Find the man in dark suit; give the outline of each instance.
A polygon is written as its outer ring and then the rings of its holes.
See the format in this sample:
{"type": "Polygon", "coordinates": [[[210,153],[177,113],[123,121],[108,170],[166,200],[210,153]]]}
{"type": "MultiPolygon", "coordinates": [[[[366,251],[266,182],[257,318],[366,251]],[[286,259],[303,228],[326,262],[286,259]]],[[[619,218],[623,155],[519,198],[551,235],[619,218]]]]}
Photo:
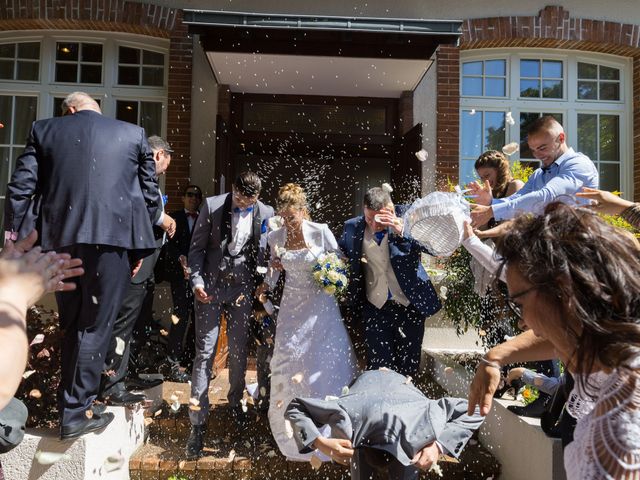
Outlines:
{"type": "Polygon", "coordinates": [[[170,281],[173,304],[173,317],[168,339],[168,362],[171,367],[171,381],[187,383],[191,376],[181,369],[181,362],[191,363],[195,354],[195,342],[194,329],[195,325],[194,308],[194,299],[189,280],[187,261],[193,231],[202,201],[202,190],[196,185],[188,185],[184,190],[182,199],[184,208],[170,213],[176,222],[176,235],[170,239],[167,245],[165,264],[165,276],[170,281]]]}
{"type": "Polygon", "coordinates": [[[402,235],[403,230],[401,216],[406,210],[405,206],[394,207],[389,192],[376,186],[366,192],[364,200],[364,215],[346,221],[339,245],[349,262],[349,280],[347,298],[350,319],[358,329],[360,323],[364,331],[364,345],[369,369],[386,367],[406,375],[416,375],[419,366],[425,318],[436,313],[442,306],[428,276],[421,263],[421,252],[430,253],[417,242],[402,235]]]}
{"type": "Polygon", "coordinates": [[[234,181],[232,192],[207,198],[194,227],[188,261],[196,304],[196,352],[192,373],[191,396],[199,402],[199,410],[191,409],[189,414],[192,427],[186,448],[187,458],[197,458],[202,450],[209,407],[208,393],[218,338],[221,314],[225,312],[229,349],[229,376],[230,388],[227,396],[232,415],[240,422],[244,417],[241,402],[244,390],[250,328],[250,317],[256,285],[262,281],[256,267],[266,265],[267,221],[273,214],[273,209],[258,200],[261,189],[261,181],[255,172],[242,172],[234,181]]]}
{"type": "MultiPolygon", "coordinates": [[[[125,386],[125,380],[129,371],[129,364],[131,356],[135,356],[138,352],[132,352],[132,336],[137,323],[152,314],[144,312],[144,307],[151,309],[155,290],[154,273],[154,268],[166,235],[163,229],[158,225],[164,223],[169,226],[166,233],[171,237],[176,231],[176,221],[164,212],[153,227],[156,248],[147,256],[143,260],[139,270],[131,279],[129,287],[124,298],[114,325],[110,344],[105,361],[104,373],[102,377],[99,398],[113,405],[128,405],[144,401],[144,394],[128,392],[125,386]]],[[[156,178],[165,173],[170,164],[172,150],[167,142],[159,136],[150,136],[147,141],[152,151],[155,164],[156,178]]],[[[162,383],[162,379],[147,381],[134,377],[130,380],[133,387],[142,389],[149,388],[162,383]]],[[[164,206],[164,201],[160,197],[160,204],[164,206]]]]}
{"type": "Polygon", "coordinates": [[[387,478],[391,480],[418,480],[419,468],[427,470],[436,462],[441,454],[451,455],[457,458],[475,430],[479,428],[485,419],[477,413],[467,415],[468,402],[463,399],[445,397],[438,400],[430,400],[404,376],[389,370],[383,369],[367,371],[361,374],[348,389],[346,393],[332,399],[294,398],[286,409],[285,417],[290,421],[300,453],[309,453],[316,449],[339,463],[350,464],[352,480],[369,480],[373,478],[387,478]],[[331,438],[323,437],[319,430],[325,425],[331,426],[331,438]],[[384,476],[374,475],[376,470],[384,476]]]}
{"type": "Polygon", "coordinates": [[[129,256],[137,260],[156,247],[151,226],[159,219],[159,197],[153,158],[143,129],[132,124],[103,117],[97,103],[87,94],[75,92],[63,101],[64,117],[37,121],[33,124],[25,151],[17,160],[16,168],[8,185],[5,208],[5,229],[10,237],[15,238],[32,203],[42,205],[34,221],[44,249],[65,252],[82,259],[85,275],[76,280],[77,290],[57,296],[61,326],[65,333],[62,349],[62,371],[59,391],[60,433],[62,439],[71,438],[105,427],[114,418],[112,413],[89,413],[97,394],[105,357],[117,313],[128,286],[132,271],[129,256]]]}

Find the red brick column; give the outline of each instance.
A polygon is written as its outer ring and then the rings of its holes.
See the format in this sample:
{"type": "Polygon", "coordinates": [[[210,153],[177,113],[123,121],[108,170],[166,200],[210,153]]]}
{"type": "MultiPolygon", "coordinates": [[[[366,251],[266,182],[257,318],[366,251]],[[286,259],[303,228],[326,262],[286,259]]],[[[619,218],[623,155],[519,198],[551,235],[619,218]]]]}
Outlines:
{"type": "Polygon", "coordinates": [[[458,180],[459,146],[460,72],[460,51],[458,47],[441,45],[436,52],[437,96],[436,112],[437,116],[436,136],[437,140],[436,163],[436,189],[441,190],[447,190],[447,177],[456,184],[458,180]]]}

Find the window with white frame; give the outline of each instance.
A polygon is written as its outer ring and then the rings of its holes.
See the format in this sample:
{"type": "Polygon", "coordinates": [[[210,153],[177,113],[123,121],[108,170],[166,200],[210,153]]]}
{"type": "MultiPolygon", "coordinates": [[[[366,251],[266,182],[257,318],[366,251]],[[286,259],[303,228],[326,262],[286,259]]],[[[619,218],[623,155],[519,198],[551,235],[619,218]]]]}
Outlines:
{"type": "Polygon", "coordinates": [[[510,160],[521,160],[537,167],[538,163],[533,157],[526,142],[526,132],[529,125],[541,115],[553,115],[564,126],[569,146],[588,155],[598,168],[601,187],[608,190],[622,190],[628,198],[632,196],[633,174],[631,161],[626,161],[632,148],[630,131],[631,107],[626,105],[631,95],[630,65],[628,59],[607,55],[532,49],[519,50],[501,49],[463,52],[461,58],[460,180],[462,185],[475,179],[474,163],[478,156],[487,149],[500,149],[503,145],[513,142],[520,144],[520,151],[511,156],[510,160]],[[503,90],[495,80],[500,78],[505,86],[503,90]],[[500,64],[505,66],[504,75],[500,69],[500,64]]]}
{"type": "MultiPolygon", "coordinates": [[[[74,91],[84,91],[97,100],[104,115],[144,126],[148,135],[164,135],[166,128],[168,53],[169,41],[145,36],[105,32],[81,32],[39,31],[37,35],[30,31],[21,35],[14,32],[0,33],[0,163],[0,208],[4,203],[4,194],[18,157],[23,151],[32,122],[36,120],[60,115],[60,106],[65,96],[74,91]],[[135,80],[120,82],[120,68],[131,67],[135,70],[135,80]],[[125,58],[121,52],[133,54],[125,58]]],[[[130,69],[130,80],[134,76],[130,69]]]]}

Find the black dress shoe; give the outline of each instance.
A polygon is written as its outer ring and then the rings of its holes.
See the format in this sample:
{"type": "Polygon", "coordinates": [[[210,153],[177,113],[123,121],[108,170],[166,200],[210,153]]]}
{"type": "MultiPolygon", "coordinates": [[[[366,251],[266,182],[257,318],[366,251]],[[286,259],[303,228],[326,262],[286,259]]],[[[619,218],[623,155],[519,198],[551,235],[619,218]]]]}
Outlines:
{"type": "Polygon", "coordinates": [[[116,406],[128,406],[133,405],[144,402],[147,397],[143,394],[132,393],[125,390],[126,391],[118,391],[105,397],[105,400],[108,404],[116,406]]]}
{"type": "Polygon", "coordinates": [[[187,383],[191,378],[189,374],[185,370],[181,369],[177,364],[171,367],[170,379],[172,382],[183,383],[187,383]]]}
{"type": "Polygon", "coordinates": [[[61,426],[60,433],[60,439],[62,440],[73,439],[81,436],[87,433],[94,432],[105,428],[108,424],[112,422],[114,418],[114,414],[110,412],[106,412],[100,415],[94,414],[91,418],[77,424],[69,426],[61,426]]]}
{"type": "Polygon", "coordinates": [[[547,403],[549,400],[549,396],[545,394],[541,393],[539,397],[535,401],[525,406],[508,405],[508,410],[518,415],[533,418],[540,418],[545,410],[547,403]]]}
{"type": "Polygon", "coordinates": [[[125,380],[126,388],[129,390],[144,390],[152,388],[162,384],[164,379],[144,379],[137,377],[132,378],[128,378],[125,380]]]}
{"type": "Polygon", "coordinates": [[[107,406],[105,403],[93,403],[91,407],[92,414],[95,415],[101,415],[105,413],[107,406]]]}
{"type": "Polygon", "coordinates": [[[202,452],[203,446],[204,437],[206,430],[206,425],[192,425],[190,433],[185,449],[185,453],[187,460],[194,460],[200,457],[202,452]]]}

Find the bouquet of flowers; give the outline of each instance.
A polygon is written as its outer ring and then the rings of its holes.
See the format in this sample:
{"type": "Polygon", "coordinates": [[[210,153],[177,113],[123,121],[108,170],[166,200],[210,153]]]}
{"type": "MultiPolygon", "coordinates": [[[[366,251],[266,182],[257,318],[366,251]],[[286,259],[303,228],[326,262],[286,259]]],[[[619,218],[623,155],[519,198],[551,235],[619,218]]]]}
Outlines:
{"type": "Polygon", "coordinates": [[[347,285],[347,268],[343,260],[334,252],[331,252],[320,255],[317,259],[313,269],[313,277],[326,294],[339,296],[345,293],[347,285]]]}

